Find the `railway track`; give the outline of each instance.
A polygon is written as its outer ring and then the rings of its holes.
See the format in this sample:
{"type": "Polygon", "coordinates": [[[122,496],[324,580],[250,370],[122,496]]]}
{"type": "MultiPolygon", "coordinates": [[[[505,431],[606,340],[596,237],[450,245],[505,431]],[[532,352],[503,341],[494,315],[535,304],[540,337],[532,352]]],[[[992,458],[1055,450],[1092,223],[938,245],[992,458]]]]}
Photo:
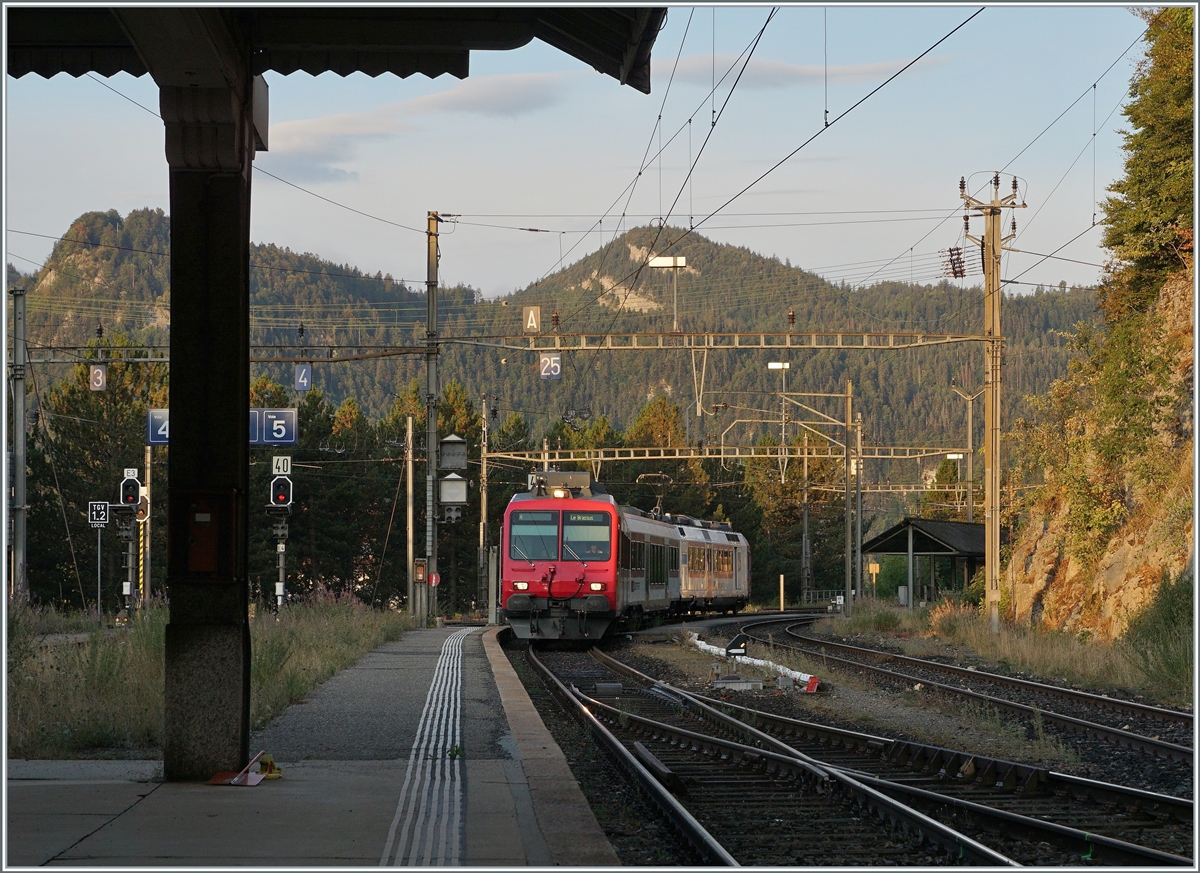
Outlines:
{"type": "Polygon", "coordinates": [[[635,775],[708,863],[716,865],[928,865],[970,863],[1009,867],[1009,859],[841,772],[830,772],[794,754],[784,754],[745,744],[742,730],[731,723],[713,730],[669,692],[635,692],[626,696],[619,675],[577,653],[535,653],[529,650],[529,662],[550,682],[629,772],[635,775]]]}
{"type": "Polygon", "coordinates": [[[1057,726],[1062,730],[1089,736],[1168,761],[1193,762],[1193,714],[1037,682],[871,649],[807,635],[798,629],[805,623],[781,619],[745,624],[742,630],[757,641],[810,654],[848,669],[869,672],[888,681],[910,687],[915,684],[1057,726]],[[785,633],[782,639],[766,628],[778,628],[785,633]]]}
{"type": "Polygon", "coordinates": [[[1075,857],[1127,865],[1192,865],[1194,803],[1190,800],[1082,778],[976,754],[834,728],[743,707],[674,688],[594,649],[594,658],[644,689],[662,688],[735,719],[763,735],[762,741],[782,744],[822,766],[841,770],[984,841],[1015,829],[1037,834],[1075,857]]]}

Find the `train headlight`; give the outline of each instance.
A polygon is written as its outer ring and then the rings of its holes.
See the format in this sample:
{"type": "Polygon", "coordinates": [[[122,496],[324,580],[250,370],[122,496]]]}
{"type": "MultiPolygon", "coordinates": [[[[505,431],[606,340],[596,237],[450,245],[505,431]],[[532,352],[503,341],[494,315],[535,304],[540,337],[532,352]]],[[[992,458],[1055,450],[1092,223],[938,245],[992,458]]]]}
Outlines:
{"type": "Polygon", "coordinates": [[[589,584],[589,589],[592,591],[602,591],[606,589],[606,584],[602,582],[593,582],[589,584]]]}
{"type": "Polygon", "coordinates": [[[514,582],[513,585],[514,590],[523,591],[528,590],[529,586],[529,582],[514,582]]]}
{"type": "Polygon", "coordinates": [[[562,499],[570,497],[570,490],[563,488],[556,488],[552,490],[552,496],[555,498],[562,499]]]}

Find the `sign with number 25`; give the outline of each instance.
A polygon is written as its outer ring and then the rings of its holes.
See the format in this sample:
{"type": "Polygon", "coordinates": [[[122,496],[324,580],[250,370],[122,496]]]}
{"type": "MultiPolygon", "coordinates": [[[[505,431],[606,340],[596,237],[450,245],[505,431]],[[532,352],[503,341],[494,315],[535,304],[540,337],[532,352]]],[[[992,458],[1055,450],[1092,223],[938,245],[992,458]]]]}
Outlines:
{"type": "Polygon", "coordinates": [[[541,354],[539,362],[540,378],[543,380],[552,379],[556,380],[561,379],[561,355],[557,353],[549,353],[545,354],[541,354]]]}

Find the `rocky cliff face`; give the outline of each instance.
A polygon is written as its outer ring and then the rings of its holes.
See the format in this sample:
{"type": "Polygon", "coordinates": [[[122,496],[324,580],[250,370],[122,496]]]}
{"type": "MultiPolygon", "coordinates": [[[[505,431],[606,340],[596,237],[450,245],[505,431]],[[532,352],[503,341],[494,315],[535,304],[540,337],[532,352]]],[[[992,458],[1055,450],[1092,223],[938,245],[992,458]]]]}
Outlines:
{"type": "Polygon", "coordinates": [[[1073,557],[1068,550],[1070,495],[1056,484],[1053,473],[1047,474],[1047,486],[1030,510],[1031,521],[1018,534],[1004,577],[1013,593],[1008,615],[1019,623],[1075,632],[1086,631],[1100,638],[1113,639],[1123,631],[1129,618],[1151,601],[1164,572],[1174,575],[1183,569],[1192,553],[1194,474],[1194,399],[1193,395],[1195,282],[1190,256],[1188,266],[1167,280],[1155,305],[1147,338],[1169,366],[1164,394],[1170,397],[1168,414],[1156,425],[1151,444],[1167,474],[1154,485],[1130,484],[1125,500],[1124,521],[1098,557],[1090,560],[1073,557]]]}

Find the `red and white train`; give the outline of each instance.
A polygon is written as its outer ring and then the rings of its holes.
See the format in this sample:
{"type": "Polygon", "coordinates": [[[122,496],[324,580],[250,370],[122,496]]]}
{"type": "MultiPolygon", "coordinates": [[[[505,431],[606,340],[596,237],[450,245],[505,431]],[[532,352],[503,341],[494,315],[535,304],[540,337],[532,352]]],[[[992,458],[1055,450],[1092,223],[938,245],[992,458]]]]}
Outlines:
{"type": "Polygon", "coordinates": [[[656,615],[739,611],[748,601],[750,570],[748,542],[726,523],[700,521],[669,513],[660,518],[630,506],[621,506],[585,473],[536,473],[531,491],[513,497],[504,514],[501,550],[501,605],[504,617],[519,639],[570,640],[599,639],[618,622],[656,615]]]}

